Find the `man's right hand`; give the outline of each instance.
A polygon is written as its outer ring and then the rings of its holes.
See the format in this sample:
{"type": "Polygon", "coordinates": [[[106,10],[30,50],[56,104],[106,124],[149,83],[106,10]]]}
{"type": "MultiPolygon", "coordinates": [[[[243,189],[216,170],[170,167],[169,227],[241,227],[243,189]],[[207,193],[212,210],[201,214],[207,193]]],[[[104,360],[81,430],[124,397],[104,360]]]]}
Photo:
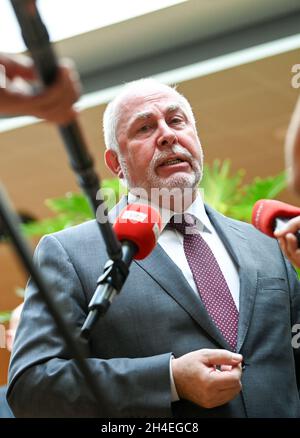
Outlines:
{"type": "Polygon", "coordinates": [[[224,404],[235,398],[242,388],[241,380],[242,368],[241,364],[243,359],[242,355],[225,350],[219,349],[202,349],[187,354],[172,360],[172,369],[174,381],[178,395],[180,398],[189,400],[205,408],[213,408],[224,404]]]}

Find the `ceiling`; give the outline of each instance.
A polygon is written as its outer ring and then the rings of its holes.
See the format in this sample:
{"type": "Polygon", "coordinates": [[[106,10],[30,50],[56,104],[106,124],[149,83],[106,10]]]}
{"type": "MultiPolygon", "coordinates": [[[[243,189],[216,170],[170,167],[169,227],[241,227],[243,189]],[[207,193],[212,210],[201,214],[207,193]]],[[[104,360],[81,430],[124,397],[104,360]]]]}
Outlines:
{"type": "MultiPolygon", "coordinates": [[[[234,50],[224,39],[239,33],[239,46],[235,40],[235,50],[277,38],[299,32],[299,26],[295,19],[300,12],[300,2],[296,0],[190,0],[141,16],[137,17],[64,40],[56,45],[57,51],[62,55],[71,56],[75,61],[80,74],[84,78],[123,66],[137,63],[138,60],[145,61],[149,58],[153,61],[154,56],[165,55],[168,59],[174,51],[179,59],[178,50],[191,51],[192,46],[198,49],[193,62],[216,56],[216,49],[206,54],[205,45],[214,40],[218,40],[218,54],[227,53],[234,50]],[[252,29],[255,36],[250,35],[252,29]],[[243,35],[248,31],[247,38],[243,35]],[[289,17],[288,27],[286,21],[289,17]]],[[[177,59],[178,65],[188,64],[185,56],[183,60],[177,59]]],[[[103,87],[100,82],[98,86],[103,87]]]]}

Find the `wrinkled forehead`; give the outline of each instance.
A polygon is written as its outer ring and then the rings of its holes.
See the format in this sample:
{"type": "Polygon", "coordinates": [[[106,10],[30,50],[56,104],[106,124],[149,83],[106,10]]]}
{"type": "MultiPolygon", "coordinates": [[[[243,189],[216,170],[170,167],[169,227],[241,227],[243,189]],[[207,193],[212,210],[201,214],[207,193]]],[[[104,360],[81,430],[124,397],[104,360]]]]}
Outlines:
{"type": "Polygon", "coordinates": [[[150,88],[148,89],[138,90],[134,92],[129,93],[123,97],[120,103],[120,107],[124,110],[129,112],[134,111],[137,107],[142,106],[146,107],[151,105],[156,102],[163,101],[172,100],[178,103],[179,99],[179,95],[174,90],[165,88],[157,89],[150,88]]]}
{"type": "Polygon", "coordinates": [[[136,116],[137,114],[151,112],[155,106],[160,105],[161,109],[166,109],[173,107],[178,107],[183,109],[184,112],[186,106],[180,96],[175,90],[163,86],[160,88],[151,88],[140,90],[136,90],[123,96],[118,106],[119,108],[117,118],[117,125],[119,126],[125,122],[127,122],[136,116]]]}

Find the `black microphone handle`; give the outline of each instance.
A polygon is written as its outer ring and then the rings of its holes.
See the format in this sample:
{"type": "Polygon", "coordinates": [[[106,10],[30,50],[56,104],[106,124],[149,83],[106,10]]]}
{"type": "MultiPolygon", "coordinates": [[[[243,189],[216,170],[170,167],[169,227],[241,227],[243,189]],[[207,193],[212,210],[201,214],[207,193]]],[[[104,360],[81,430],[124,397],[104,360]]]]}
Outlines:
{"type": "MultiPolygon", "coordinates": [[[[275,219],[275,226],[274,231],[279,231],[284,228],[289,221],[294,218],[286,218],[280,217],[275,219]]],[[[300,248],[300,230],[298,230],[293,234],[296,236],[297,240],[298,248],[300,248]]]]}
{"type": "Polygon", "coordinates": [[[81,335],[83,339],[88,339],[100,316],[106,313],[115,296],[119,293],[129,273],[129,268],[134,257],[138,250],[136,244],[125,239],[122,243],[122,259],[117,261],[109,260],[104,267],[104,273],[97,279],[97,287],[90,302],[88,307],[89,311],[88,315],[81,329],[81,335]]]}

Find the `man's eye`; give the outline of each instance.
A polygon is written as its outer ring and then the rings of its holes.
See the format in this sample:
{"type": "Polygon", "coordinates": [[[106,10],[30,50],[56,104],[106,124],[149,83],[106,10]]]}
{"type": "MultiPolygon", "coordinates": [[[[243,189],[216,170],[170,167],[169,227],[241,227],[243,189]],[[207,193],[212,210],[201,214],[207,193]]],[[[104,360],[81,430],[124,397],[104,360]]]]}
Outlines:
{"type": "Polygon", "coordinates": [[[171,119],[171,123],[176,124],[182,123],[184,121],[179,117],[174,117],[171,119]]]}
{"type": "Polygon", "coordinates": [[[145,133],[149,131],[151,127],[149,126],[151,125],[145,125],[141,126],[138,130],[138,132],[145,133]]]}

